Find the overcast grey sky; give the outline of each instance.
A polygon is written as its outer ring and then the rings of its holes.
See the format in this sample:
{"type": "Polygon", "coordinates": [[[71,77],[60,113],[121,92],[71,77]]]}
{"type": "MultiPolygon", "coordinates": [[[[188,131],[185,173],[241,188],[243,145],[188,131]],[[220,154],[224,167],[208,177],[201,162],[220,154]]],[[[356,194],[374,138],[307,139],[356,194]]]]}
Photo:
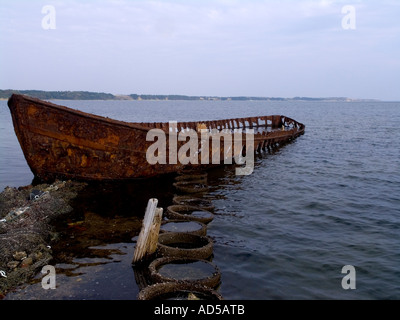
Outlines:
{"type": "Polygon", "coordinates": [[[79,90],[106,92],[117,94],[178,94],[193,95],[290,97],[299,96],[320,97],[343,96],[354,98],[373,98],[385,100],[400,100],[400,0],[367,1],[355,0],[246,1],[242,0],[165,0],[161,1],[135,0],[72,1],[0,0],[0,89],[79,90]],[[45,5],[54,7],[55,13],[43,9],[45,5]],[[342,11],[345,6],[350,6],[354,11],[342,11]]]}

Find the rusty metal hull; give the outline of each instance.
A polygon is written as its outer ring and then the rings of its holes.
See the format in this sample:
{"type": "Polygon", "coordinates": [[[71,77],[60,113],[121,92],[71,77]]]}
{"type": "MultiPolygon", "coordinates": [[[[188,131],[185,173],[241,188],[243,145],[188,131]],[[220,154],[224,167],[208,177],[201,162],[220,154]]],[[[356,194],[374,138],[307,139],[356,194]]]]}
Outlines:
{"type": "MultiPolygon", "coordinates": [[[[13,94],[8,101],[15,131],[27,162],[35,177],[45,181],[51,181],[55,179],[100,180],[119,180],[151,177],[176,172],[188,166],[180,163],[170,164],[174,161],[167,161],[168,164],[150,164],[146,158],[146,151],[155,141],[146,141],[146,135],[150,129],[160,129],[165,132],[168,149],[170,131],[170,123],[128,123],[90,114],[26,96],[13,94]]],[[[287,117],[279,115],[209,121],[201,121],[207,128],[221,130],[226,129],[230,130],[248,128],[254,128],[256,132],[254,136],[254,152],[258,152],[292,140],[305,132],[305,126],[287,117]],[[284,130],[278,129],[284,126],[284,130]]],[[[190,129],[197,130],[200,122],[177,122],[178,131],[190,129]]],[[[190,166],[208,167],[213,165],[202,164],[199,160],[199,164],[190,166]]],[[[184,145],[186,141],[177,141],[177,149],[184,145]]],[[[210,160],[212,156],[212,148],[210,148],[210,160]]],[[[221,153],[221,163],[225,157],[221,153]]],[[[243,136],[243,145],[247,142],[243,136]]]]}

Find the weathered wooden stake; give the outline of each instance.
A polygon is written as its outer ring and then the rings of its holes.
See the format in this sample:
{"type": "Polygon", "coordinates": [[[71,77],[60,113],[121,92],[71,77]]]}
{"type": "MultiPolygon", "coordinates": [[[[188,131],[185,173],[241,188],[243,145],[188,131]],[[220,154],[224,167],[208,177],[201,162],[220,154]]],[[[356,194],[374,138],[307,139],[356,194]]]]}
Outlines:
{"type": "Polygon", "coordinates": [[[138,239],[134,254],[133,263],[137,263],[155,252],[157,248],[158,238],[162,217],[163,208],[157,208],[158,200],[156,199],[150,199],[148,203],[143,221],[142,226],[138,239]]]}

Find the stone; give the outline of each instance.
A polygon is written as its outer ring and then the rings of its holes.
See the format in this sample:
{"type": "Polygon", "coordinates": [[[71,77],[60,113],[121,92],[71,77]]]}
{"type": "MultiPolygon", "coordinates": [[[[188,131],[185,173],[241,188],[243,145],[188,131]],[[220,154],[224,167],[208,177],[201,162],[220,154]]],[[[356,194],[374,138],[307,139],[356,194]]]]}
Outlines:
{"type": "Polygon", "coordinates": [[[21,266],[22,268],[27,267],[33,264],[33,259],[31,257],[27,257],[29,258],[25,258],[21,263],[21,266]]]}
{"type": "Polygon", "coordinates": [[[25,251],[19,251],[21,252],[16,252],[13,254],[13,258],[16,260],[17,260],[21,261],[27,257],[27,255],[25,251]]]}
{"type": "Polygon", "coordinates": [[[11,261],[7,263],[7,267],[11,269],[15,269],[19,264],[21,262],[17,261],[11,261]]]}
{"type": "Polygon", "coordinates": [[[42,258],[43,254],[43,253],[39,251],[35,253],[32,255],[33,260],[36,261],[40,260],[42,258]]]}

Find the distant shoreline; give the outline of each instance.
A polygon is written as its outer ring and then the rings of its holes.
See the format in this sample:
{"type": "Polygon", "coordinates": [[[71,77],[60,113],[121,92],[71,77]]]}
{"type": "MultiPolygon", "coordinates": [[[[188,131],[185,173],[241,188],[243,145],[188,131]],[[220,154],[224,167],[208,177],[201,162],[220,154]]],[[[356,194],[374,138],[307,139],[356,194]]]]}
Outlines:
{"type": "Polygon", "coordinates": [[[18,90],[9,89],[5,90],[0,90],[0,100],[7,100],[13,93],[26,95],[44,100],[109,100],[156,101],[208,101],[306,101],[310,102],[314,101],[321,102],[379,102],[382,100],[374,99],[356,99],[344,97],[329,97],[323,98],[301,97],[288,98],[274,97],[237,96],[235,97],[202,96],[170,95],[155,95],[142,94],[116,95],[108,93],[81,91],[52,91],[30,90],[18,90]]]}

